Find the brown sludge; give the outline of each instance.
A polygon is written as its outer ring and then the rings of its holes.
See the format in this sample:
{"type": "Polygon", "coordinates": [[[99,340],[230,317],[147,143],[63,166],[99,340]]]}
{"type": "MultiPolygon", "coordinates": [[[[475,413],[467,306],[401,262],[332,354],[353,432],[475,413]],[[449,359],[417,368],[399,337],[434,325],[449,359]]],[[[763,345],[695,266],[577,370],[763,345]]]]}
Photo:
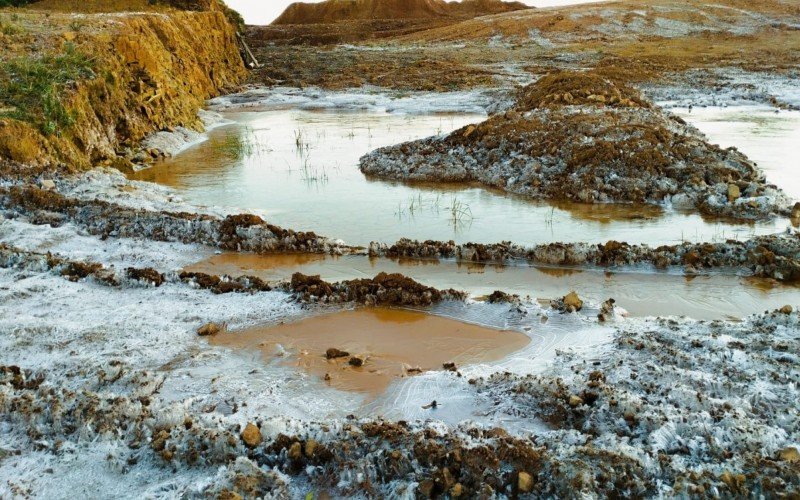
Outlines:
{"type": "Polygon", "coordinates": [[[496,361],[526,346],[531,340],[522,333],[496,330],[414,311],[380,308],[340,312],[314,317],[297,322],[268,327],[259,327],[239,332],[222,334],[210,338],[210,343],[241,349],[259,349],[266,361],[275,359],[278,344],[293,353],[289,361],[338,389],[367,393],[374,396],[380,394],[397,378],[431,370],[440,370],[445,363],[469,364],[496,361]],[[351,355],[331,358],[326,354],[332,344],[338,352],[347,351],[351,355]]]}

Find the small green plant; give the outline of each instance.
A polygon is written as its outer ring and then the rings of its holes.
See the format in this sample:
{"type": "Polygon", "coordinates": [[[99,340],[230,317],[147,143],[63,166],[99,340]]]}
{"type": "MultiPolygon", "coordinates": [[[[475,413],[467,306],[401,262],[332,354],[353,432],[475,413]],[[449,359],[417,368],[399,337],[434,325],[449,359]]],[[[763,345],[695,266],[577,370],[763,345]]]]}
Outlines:
{"type": "Polygon", "coordinates": [[[0,33],[6,36],[13,36],[24,32],[24,29],[14,22],[14,17],[19,17],[12,15],[9,21],[5,16],[0,17],[0,33]]]}
{"type": "Polygon", "coordinates": [[[38,57],[16,57],[0,62],[0,110],[0,117],[6,117],[33,123],[46,135],[56,134],[72,125],[75,117],[63,104],[61,97],[70,84],[80,79],[94,77],[93,60],[76,49],[73,44],[66,44],[62,52],[57,54],[48,54],[38,57]]]}
{"type": "Polygon", "coordinates": [[[471,209],[468,204],[461,201],[454,197],[452,200],[448,210],[450,215],[450,221],[455,227],[465,222],[472,222],[473,216],[471,209]]]}
{"type": "Polygon", "coordinates": [[[217,139],[212,143],[212,147],[221,155],[237,161],[241,160],[247,157],[253,156],[261,152],[261,148],[258,143],[252,130],[248,128],[241,133],[232,131],[227,132],[224,137],[217,139]]]}

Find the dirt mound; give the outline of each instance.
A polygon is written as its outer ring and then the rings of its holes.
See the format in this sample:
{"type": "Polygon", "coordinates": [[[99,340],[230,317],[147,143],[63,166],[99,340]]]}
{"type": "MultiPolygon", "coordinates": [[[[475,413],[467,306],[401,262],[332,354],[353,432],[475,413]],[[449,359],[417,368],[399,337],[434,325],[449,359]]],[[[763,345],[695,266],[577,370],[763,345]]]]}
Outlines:
{"type": "Polygon", "coordinates": [[[650,108],[650,104],[646,102],[638,91],[620,82],[616,82],[592,72],[559,71],[544,76],[536,82],[525,87],[520,93],[516,108],[521,111],[527,111],[538,108],[565,105],[579,105],[650,108]]]}
{"type": "Polygon", "coordinates": [[[280,17],[272,23],[276,25],[333,23],[341,21],[385,19],[430,19],[446,17],[468,18],[529,8],[518,2],[504,2],[500,0],[467,0],[463,2],[446,2],[442,0],[328,0],[317,4],[297,2],[289,6],[280,17]]]}
{"type": "Polygon", "coordinates": [[[362,172],[380,177],[413,181],[478,182],[531,198],[576,201],[587,203],[638,203],[669,204],[683,210],[696,209],[703,213],[752,219],[780,213],[788,215],[789,201],[775,186],[769,185],[755,164],[734,148],[725,149],[709,144],[697,129],[649,104],[633,90],[592,74],[558,72],[548,76],[524,90],[515,110],[493,116],[482,123],[465,127],[445,137],[436,137],[380,149],[360,159],[362,172]]]}

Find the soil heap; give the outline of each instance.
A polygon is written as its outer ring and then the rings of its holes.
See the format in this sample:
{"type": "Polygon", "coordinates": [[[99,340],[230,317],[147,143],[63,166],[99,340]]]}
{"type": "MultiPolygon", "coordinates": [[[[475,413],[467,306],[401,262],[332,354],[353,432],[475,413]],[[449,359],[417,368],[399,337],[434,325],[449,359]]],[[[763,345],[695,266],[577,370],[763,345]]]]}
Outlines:
{"type": "Polygon", "coordinates": [[[274,21],[275,25],[333,23],[343,21],[385,19],[431,19],[447,17],[457,17],[468,18],[513,11],[529,8],[524,4],[517,2],[504,2],[500,0],[466,0],[462,2],[446,2],[442,0],[329,0],[314,4],[298,2],[289,6],[279,18],[274,21]]]}
{"type": "Polygon", "coordinates": [[[635,89],[592,72],[559,71],[547,75],[521,90],[513,108],[476,125],[470,125],[443,137],[434,137],[380,149],[361,158],[361,170],[368,175],[410,181],[477,182],[536,199],[564,200],[591,203],[639,203],[668,204],[681,209],[696,209],[704,213],[752,219],[788,213],[789,201],[777,187],[768,184],[757,166],[734,148],[725,149],[709,144],[698,130],[648,102],[635,89]]]}

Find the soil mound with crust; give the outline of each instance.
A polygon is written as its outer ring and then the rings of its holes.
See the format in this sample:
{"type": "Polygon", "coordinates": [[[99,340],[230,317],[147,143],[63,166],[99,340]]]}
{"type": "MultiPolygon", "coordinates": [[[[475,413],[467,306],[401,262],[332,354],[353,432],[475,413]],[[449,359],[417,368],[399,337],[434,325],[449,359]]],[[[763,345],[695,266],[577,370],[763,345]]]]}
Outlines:
{"type": "Polygon", "coordinates": [[[446,2],[442,0],[328,0],[323,2],[314,4],[298,2],[291,5],[272,23],[276,25],[333,23],[343,21],[385,19],[430,19],[451,17],[468,18],[527,9],[528,6],[519,2],[506,2],[499,0],[466,0],[462,2],[446,2]]]}
{"type": "Polygon", "coordinates": [[[768,184],[757,166],[734,148],[722,149],[707,142],[705,137],[694,127],[650,104],[633,89],[591,73],[561,71],[544,77],[522,90],[515,108],[476,125],[470,125],[443,137],[434,137],[380,149],[362,157],[360,168],[367,175],[408,181],[477,182],[532,198],[575,201],[590,203],[638,203],[669,204],[680,209],[695,209],[707,214],[752,219],[789,213],[789,199],[776,187],[768,184]]]}

